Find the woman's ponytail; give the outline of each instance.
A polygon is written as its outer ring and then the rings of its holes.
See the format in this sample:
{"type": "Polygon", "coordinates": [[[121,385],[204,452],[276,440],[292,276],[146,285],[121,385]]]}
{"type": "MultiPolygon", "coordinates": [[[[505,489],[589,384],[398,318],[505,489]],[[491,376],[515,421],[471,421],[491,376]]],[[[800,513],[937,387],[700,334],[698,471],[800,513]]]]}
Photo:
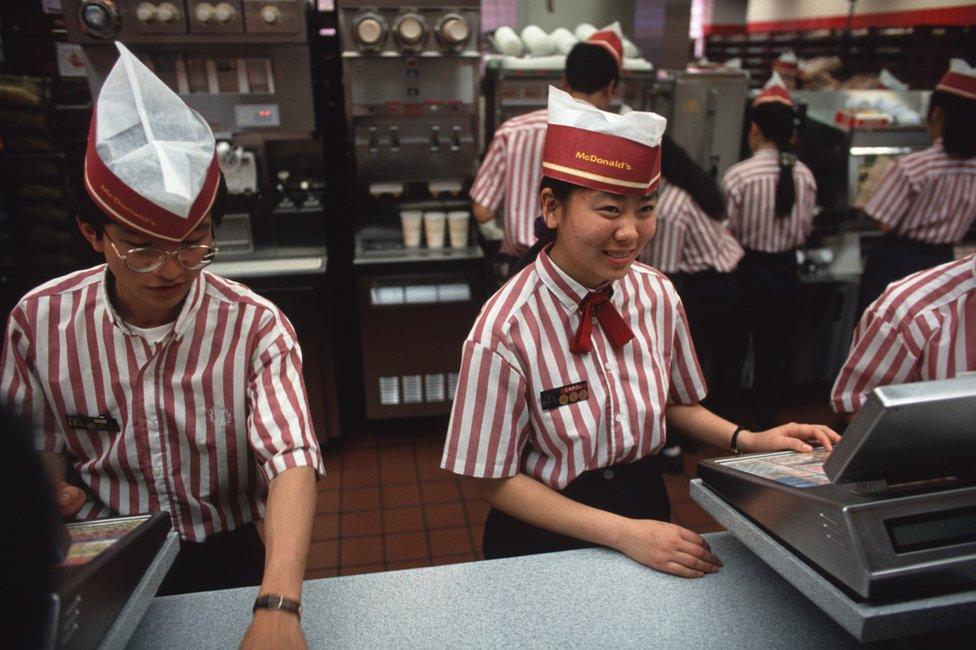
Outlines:
{"type": "Polygon", "coordinates": [[[777,217],[784,218],[790,215],[796,201],[796,190],[793,172],[797,160],[792,150],[792,142],[795,129],[795,116],[792,108],[777,102],[768,102],[754,107],[752,119],[767,140],[772,140],[779,152],[779,173],[775,194],[775,213],[777,217]]]}

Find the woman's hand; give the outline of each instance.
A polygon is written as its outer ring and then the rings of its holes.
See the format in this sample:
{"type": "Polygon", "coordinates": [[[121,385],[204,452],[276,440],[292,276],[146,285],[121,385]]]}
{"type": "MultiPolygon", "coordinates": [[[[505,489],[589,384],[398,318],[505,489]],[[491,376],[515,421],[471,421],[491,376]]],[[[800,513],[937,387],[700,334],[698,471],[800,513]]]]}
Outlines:
{"type": "Polygon", "coordinates": [[[723,564],[712,552],[707,542],[694,532],[673,524],[654,520],[638,519],[628,519],[616,549],[639,563],[664,572],[689,578],[702,577],[708,573],[716,573],[723,564]]]}
{"type": "Polygon", "coordinates": [[[811,452],[813,448],[810,443],[820,443],[828,452],[832,450],[833,445],[840,441],[841,436],[825,425],[805,424],[799,424],[791,422],[762,432],[741,431],[736,444],[741,451],[749,453],[767,451],[792,450],[802,452],[811,452]]]}

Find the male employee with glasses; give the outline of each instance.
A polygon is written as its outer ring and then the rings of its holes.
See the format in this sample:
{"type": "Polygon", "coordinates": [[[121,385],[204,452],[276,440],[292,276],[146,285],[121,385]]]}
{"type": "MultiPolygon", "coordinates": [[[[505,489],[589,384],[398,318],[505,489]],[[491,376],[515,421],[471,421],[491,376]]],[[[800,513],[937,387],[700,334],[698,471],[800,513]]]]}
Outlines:
{"type": "Polygon", "coordinates": [[[104,82],[93,116],[78,202],[77,223],[84,236],[106,263],[52,280],[28,293],[10,313],[0,364],[0,396],[9,407],[33,421],[35,442],[56,490],[62,517],[85,519],[168,511],[181,538],[180,554],[159,592],[165,594],[261,584],[253,618],[244,640],[244,646],[304,647],[297,614],[316,501],[315,475],[324,475],[323,461],[307,408],[300,349],[292,325],[274,305],[243,286],[204,271],[218,253],[213,230],[222,215],[227,190],[216,163],[214,138],[209,126],[121,45],[120,59],[104,82]],[[264,519],[263,543],[254,522],[264,519]]]}

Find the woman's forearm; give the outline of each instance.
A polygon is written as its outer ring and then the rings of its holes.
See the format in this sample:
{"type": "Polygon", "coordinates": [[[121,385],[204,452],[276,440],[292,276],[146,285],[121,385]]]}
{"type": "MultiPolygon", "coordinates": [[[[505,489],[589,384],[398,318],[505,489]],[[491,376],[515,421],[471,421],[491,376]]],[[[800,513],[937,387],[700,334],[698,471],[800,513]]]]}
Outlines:
{"type": "Polygon", "coordinates": [[[505,513],[533,526],[612,548],[618,548],[625,529],[630,520],[621,516],[582,504],[566,497],[551,488],[522,473],[506,479],[479,479],[482,494],[491,505],[505,513]]]}
{"type": "Polygon", "coordinates": [[[737,425],[713,413],[698,403],[694,405],[670,405],[666,407],[665,413],[669,427],[672,427],[682,434],[695,439],[705,444],[725,449],[729,449],[731,437],[737,425]]]}

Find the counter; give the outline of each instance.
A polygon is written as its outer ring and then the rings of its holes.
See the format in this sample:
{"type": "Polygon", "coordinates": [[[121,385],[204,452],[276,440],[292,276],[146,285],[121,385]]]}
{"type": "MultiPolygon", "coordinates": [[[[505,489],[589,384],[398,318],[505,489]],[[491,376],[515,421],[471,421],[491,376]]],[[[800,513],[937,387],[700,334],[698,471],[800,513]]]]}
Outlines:
{"type": "MultiPolygon", "coordinates": [[[[719,573],[692,581],[650,570],[613,551],[595,549],[309,581],[304,585],[303,626],[310,648],[578,647],[645,647],[718,648],[742,647],[845,648],[858,646],[853,638],[732,536],[723,532],[705,536],[725,566],[719,573]]],[[[233,647],[243,635],[251,618],[250,607],[258,589],[253,588],[156,598],[131,640],[130,648],[233,647]]]]}

